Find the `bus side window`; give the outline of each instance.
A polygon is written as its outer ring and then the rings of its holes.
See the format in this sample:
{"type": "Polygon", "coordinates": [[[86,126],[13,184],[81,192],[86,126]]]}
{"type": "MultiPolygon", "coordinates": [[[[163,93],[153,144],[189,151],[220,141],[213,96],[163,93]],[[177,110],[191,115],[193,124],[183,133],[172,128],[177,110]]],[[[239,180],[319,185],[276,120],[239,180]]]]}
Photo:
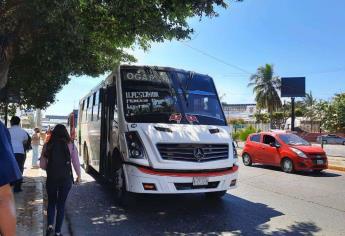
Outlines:
{"type": "Polygon", "coordinates": [[[86,122],[89,115],[88,112],[89,114],[89,107],[90,97],[88,97],[86,101],[85,117],[85,120],[86,122]]]}
{"type": "Polygon", "coordinates": [[[97,113],[96,106],[98,102],[97,100],[96,93],[96,91],[93,95],[93,99],[92,110],[92,121],[96,121],[97,119],[97,113]]]}
{"type": "Polygon", "coordinates": [[[90,98],[88,112],[88,118],[89,116],[88,120],[91,121],[92,121],[92,117],[93,119],[92,115],[92,111],[94,100],[93,98],[95,97],[92,95],[91,94],[90,98]]]}
{"type": "Polygon", "coordinates": [[[117,124],[118,122],[118,111],[117,100],[117,96],[116,87],[115,84],[113,90],[114,88],[114,120],[117,124]]]}
{"type": "Polygon", "coordinates": [[[97,119],[98,121],[101,117],[102,101],[102,96],[103,90],[101,91],[101,90],[98,91],[98,95],[95,96],[98,96],[98,102],[97,119]]]}
{"type": "Polygon", "coordinates": [[[86,121],[85,120],[85,100],[83,100],[81,107],[81,113],[79,114],[80,116],[81,123],[82,122],[86,121]]]}

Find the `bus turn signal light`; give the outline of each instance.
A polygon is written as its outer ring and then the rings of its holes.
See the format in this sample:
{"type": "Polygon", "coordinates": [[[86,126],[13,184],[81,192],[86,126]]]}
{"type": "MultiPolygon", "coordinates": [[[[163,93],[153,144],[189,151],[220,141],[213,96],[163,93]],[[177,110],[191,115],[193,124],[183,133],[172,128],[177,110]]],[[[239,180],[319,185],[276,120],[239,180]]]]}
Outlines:
{"type": "Polygon", "coordinates": [[[143,183],[143,186],[145,190],[149,190],[156,191],[157,189],[155,185],[156,184],[150,183],[143,183]]]}

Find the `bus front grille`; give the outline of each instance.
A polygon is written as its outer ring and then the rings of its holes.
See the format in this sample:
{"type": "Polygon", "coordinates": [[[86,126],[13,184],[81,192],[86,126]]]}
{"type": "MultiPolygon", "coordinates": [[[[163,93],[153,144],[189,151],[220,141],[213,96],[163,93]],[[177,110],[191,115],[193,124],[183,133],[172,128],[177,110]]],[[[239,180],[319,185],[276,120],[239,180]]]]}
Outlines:
{"type": "Polygon", "coordinates": [[[163,160],[185,161],[192,162],[203,162],[214,161],[218,160],[227,159],[229,154],[229,148],[228,144],[157,144],[157,148],[163,160]]]}
{"type": "Polygon", "coordinates": [[[198,186],[194,186],[193,183],[174,183],[176,190],[185,190],[202,189],[210,189],[217,188],[220,182],[221,181],[213,181],[215,182],[210,182],[206,185],[198,186]]]}

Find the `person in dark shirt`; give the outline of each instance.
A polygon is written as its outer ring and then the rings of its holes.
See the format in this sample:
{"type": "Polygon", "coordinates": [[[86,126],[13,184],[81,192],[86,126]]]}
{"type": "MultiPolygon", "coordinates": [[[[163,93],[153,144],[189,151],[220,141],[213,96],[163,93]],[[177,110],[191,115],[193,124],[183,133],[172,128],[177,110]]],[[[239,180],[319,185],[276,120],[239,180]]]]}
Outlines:
{"type": "Polygon", "coordinates": [[[16,221],[15,208],[13,196],[12,191],[10,184],[21,179],[22,177],[18,165],[14,156],[9,133],[6,127],[5,127],[0,120],[0,235],[16,235],[16,221]]]}

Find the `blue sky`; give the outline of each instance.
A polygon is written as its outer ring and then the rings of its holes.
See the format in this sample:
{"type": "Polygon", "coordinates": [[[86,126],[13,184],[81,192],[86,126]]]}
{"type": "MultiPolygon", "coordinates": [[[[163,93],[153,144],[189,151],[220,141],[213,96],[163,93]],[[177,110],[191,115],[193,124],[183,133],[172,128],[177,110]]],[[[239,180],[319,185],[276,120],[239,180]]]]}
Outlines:
{"type": "MultiPolygon", "coordinates": [[[[134,52],[139,64],[158,65],[175,67],[211,75],[214,79],[219,92],[226,95],[224,100],[229,103],[252,103],[254,99],[251,88],[247,88],[248,80],[250,73],[254,73],[258,67],[267,63],[274,65],[276,76],[306,76],[306,89],[312,91],[314,96],[320,99],[330,99],[334,93],[345,92],[345,0],[332,0],[328,1],[316,0],[245,0],[241,3],[232,3],[227,10],[219,9],[220,16],[216,18],[191,19],[188,21],[195,31],[191,40],[183,42],[169,41],[159,44],[155,43],[147,53],[137,49],[134,52]]],[[[47,109],[46,114],[68,114],[78,103],[79,99],[100,82],[106,75],[97,78],[81,77],[75,78],[58,93],[56,103],[47,109]]]]}

